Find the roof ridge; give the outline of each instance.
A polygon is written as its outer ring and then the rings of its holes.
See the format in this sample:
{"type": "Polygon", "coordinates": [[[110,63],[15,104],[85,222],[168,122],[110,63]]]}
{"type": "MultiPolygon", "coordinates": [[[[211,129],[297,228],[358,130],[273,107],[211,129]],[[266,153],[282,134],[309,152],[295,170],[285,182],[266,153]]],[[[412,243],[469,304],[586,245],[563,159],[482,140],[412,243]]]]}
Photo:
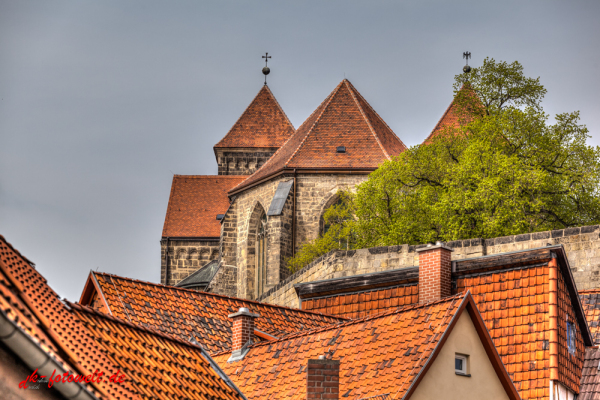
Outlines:
{"type": "MultiPolygon", "coordinates": [[[[466,291],[440,299],[424,303],[413,304],[386,310],[379,313],[345,321],[338,323],[333,323],[327,326],[290,334],[273,341],[255,343],[249,347],[253,348],[284,341],[292,339],[343,327],[350,326],[354,324],[363,323],[375,319],[381,318],[398,313],[402,313],[416,309],[428,307],[432,306],[436,304],[448,302],[463,298],[470,292],[466,291]]],[[[215,357],[224,354],[231,353],[231,349],[213,354],[215,357]]]]}
{"type": "MultiPolygon", "coordinates": [[[[195,348],[205,350],[201,346],[172,335],[168,333],[160,331],[154,328],[147,326],[135,324],[129,321],[120,318],[116,316],[100,312],[88,306],[75,302],[75,303],[68,300],[64,300],[71,308],[109,320],[125,325],[138,330],[162,337],[169,340],[195,348]]],[[[81,322],[85,324],[82,320],[81,322]]]]}
{"type": "Polygon", "coordinates": [[[256,95],[240,115],[233,125],[230,128],[222,139],[217,142],[213,147],[215,148],[219,146],[220,143],[224,140],[240,121],[246,113],[265,89],[269,94],[274,101],[277,107],[283,114],[287,122],[294,132],[296,130],[286,114],[275,97],[273,93],[267,85],[263,85],[256,95]]]}
{"type": "Polygon", "coordinates": [[[350,319],[342,317],[306,310],[289,307],[268,303],[260,302],[253,300],[244,299],[220,294],[207,292],[203,292],[195,290],[178,287],[162,284],[130,278],[104,272],[92,271],[95,274],[106,275],[120,279],[162,287],[166,289],[170,289],[184,291],[198,295],[214,296],[215,297],[224,298],[246,302],[271,307],[289,310],[296,312],[322,316],[337,319],[344,321],[348,321],[350,319]]]}
{"type": "Polygon", "coordinates": [[[367,124],[370,130],[372,135],[375,139],[381,149],[388,160],[392,158],[390,156],[382,144],[371,123],[357,99],[353,90],[353,88],[348,85],[349,81],[345,78],[342,82],[346,84],[351,95],[363,118],[367,124]]]}
{"type": "MultiPolygon", "coordinates": [[[[287,167],[288,164],[297,153],[304,144],[315,126],[319,121],[335,96],[344,83],[344,79],[330,94],[319,106],[315,111],[316,112],[322,107],[321,111],[313,123],[308,129],[306,134],[302,140],[288,159],[284,164],[284,167],[287,167]]],[[[298,132],[302,126],[298,128],[298,132]]],[[[311,113],[311,117],[312,115],[315,113],[311,113]]]]}
{"type": "MultiPolygon", "coordinates": [[[[293,139],[296,134],[301,130],[304,125],[314,114],[318,112],[321,107],[331,98],[334,92],[338,89],[341,84],[341,82],[319,105],[304,121],[293,134],[289,136],[286,140],[275,152],[262,166],[246,179],[231,189],[229,192],[234,191],[241,186],[243,186],[246,181],[263,169],[275,162],[277,154],[286,146],[289,141],[293,139]]],[[[290,157],[284,164],[284,169],[287,165],[287,164],[296,153],[297,149],[301,146],[304,141],[304,139],[290,157]]],[[[273,174],[263,177],[263,179],[267,178],[273,174]]]]}
{"type": "Polygon", "coordinates": [[[264,87],[266,87],[269,92],[273,98],[275,102],[275,103],[279,109],[285,117],[290,126],[292,127],[294,131],[296,130],[294,126],[289,118],[277,100],[272,91],[271,91],[269,86],[265,84],[264,87]]]}
{"type": "Polygon", "coordinates": [[[354,86],[348,79],[348,84],[352,87],[355,92],[361,99],[366,104],[379,120],[379,121],[383,123],[387,128],[398,140],[406,150],[408,148],[399,137],[385,121],[376,111],[364,97],[354,86]]]}

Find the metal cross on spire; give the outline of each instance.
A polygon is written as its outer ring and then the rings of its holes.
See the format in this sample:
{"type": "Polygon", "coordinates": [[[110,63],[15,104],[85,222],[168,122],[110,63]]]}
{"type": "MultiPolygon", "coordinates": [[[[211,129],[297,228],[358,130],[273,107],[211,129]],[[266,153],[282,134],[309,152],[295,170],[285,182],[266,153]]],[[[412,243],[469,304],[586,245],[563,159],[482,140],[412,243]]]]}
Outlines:
{"type": "Polygon", "coordinates": [[[471,69],[472,68],[468,65],[468,61],[471,57],[471,53],[468,51],[464,52],[463,53],[463,58],[466,59],[466,64],[463,68],[463,70],[465,73],[469,73],[471,69]]]}
{"type": "Polygon", "coordinates": [[[267,65],[268,63],[268,59],[273,58],[270,56],[268,56],[268,52],[266,52],[264,57],[263,55],[262,58],[265,59],[265,66],[262,70],[262,71],[265,76],[265,80],[264,85],[267,85],[267,76],[270,72],[270,70],[267,65]]]}

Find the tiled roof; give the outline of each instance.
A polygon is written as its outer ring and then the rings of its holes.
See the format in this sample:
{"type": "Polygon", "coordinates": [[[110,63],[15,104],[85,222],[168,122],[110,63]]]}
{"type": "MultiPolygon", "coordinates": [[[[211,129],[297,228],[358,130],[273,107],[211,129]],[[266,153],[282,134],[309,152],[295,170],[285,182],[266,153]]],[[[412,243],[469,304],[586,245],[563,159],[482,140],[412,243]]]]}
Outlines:
{"type": "Polygon", "coordinates": [[[317,312],[354,319],[376,314],[389,309],[418,303],[418,285],[415,285],[369,290],[358,293],[341,294],[330,297],[324,297],[313,299],[310,298],[302,300],[302,309],[317,312]]]}
{"type": "Polygon", "coordinates": [[[326,169],[349,170],[375,170],[380,164],[405,150],[406,146],[402,142],[366,101],[348,80],[344,79],[273,156],[256,172],[234,190],[249,186],[284,169],[326,169]],[[345,152],[339,154],[336,150],[338,146],[345,146],[345,152]]]}
{"type": "MultiPolygon", "coordinates": [[[[393,398],[403,398],[412,387],[416,377],[429,365],[435,350],[439,351],[442,346],[437,346],[450,331],[457,316],[468,305],[475,309],[469,294],[462,294],[427,304],[397,308],[389,311],[362,319],[354,320],[340,325],[291,336],[275,342],[252,345],[243,360],[227,364],[229,353],[218,354],[214,358],[249,399],[306,399],[306,367],[308,359],[317,359],[319,355],[327,354],[329,359],[340,360],[339,392],[341,398],[356,399],[387,395],[393,398]]],[[[505,375],[506,383],[510,380],[505,375]]]]}
{"type": "MultiPolygon", "coordinates": [[[[48,285],[44,277],[27,262],[1,235],[0,237],[0,306],[4,314],[48,354],[54,358],[64,369],[75,375],[84,374],[91,374],[97,369],[105,373],[112,374],[117,372],[118,368],[104,353],[78,320],[61,301],[58,296],[48,285]]],[[[137,397],[130,388],[130,377],[126,377],[126,383],[112,383],[105,379],[99,383],[85,383],[87,390],[100,398],[128,399],[137,397]]]]}
{"type": "Polygon", "coordinates": [[[218,148],[278,148],[294,133],[294,128],[267,85],[264,85],[251,103],[223,139],[222,139],[213,147],[218,148]]]}
{"type": "MultiPolygon", "coordinates": [[[[435,136],[443,132],[445,128],[456,128],[460,126],[460,117],[458,107],[453,100],[448,107],[432,131],[423,143],[427,143],[435,136]]],[[[472,90],[464,86],[459,90],[467,90],[475,96],[476,96],[472,90]]]]}
{"type": "Polygon", "coordinates": [[[578,400],[600,400],[600,372],[599,368],[600,362],[600,350],[596,345],[595,347],[586,347],[585,359],[582,373],[580,393],[579,392],[578,400]]]}
{"type": "Polygon", "coordinates": [[[216,238],[220,236],[220,223],[216,218],[218,214],[224,214],[230,205],[227,193],[230,189],[244,180],[247,176],[211,175],[202,176],[198,175],[174,175],[163,231],[161,237],[191,237],[200,238],[205,237],[216,238]]]}
{"type": "Polygon", "coordinates": [[[341,322],[345,319],[331,316],[225,296],[145,282],[92,271],[88,280],[97,280],[101,292],[113,316],[187,340],[192,336],[211,353],[227,350],[231,347],[232,322],[227,316],[237,311],[242,307],[248,307],[250,312],[262,315],[257,320],[256,329],[275,337],[279,337],[305,330],[313,329],[341,322]]]}
{"type": "MultiPolygon", "coordinates": [[[[575,312],[579,306],[568,289],[574,286],[562,245],[505,254],[495,254],[490,256],[456,261],[456,270],[464,276],[452,276],[458,292],[470,291],[506,368],[523,399],[545,399],[548,395],[550,374],[549,361],[549,344],[551,333],[549,324],[550,268],[551,252],[555,252],[560,259],[557,291],[554,295],[558,304],[558,326],[557,339],[559,346],[556,369],[559,379],[574,391],[578,387],[584,343],[583,337],[585,324],[579,323],[576,336],[577,358],[567,354],[566,333],[566,320],[580,322],[575,312]],[[468,263],[480,265],[472,269],[462,268],[468,263]],[[486,265],[491,262],[497,263],[492,271],[486,265]]],[[[367,315],[373,310],[382,310],[386,304],[396,307],[396,302],[406,304],[410,301],[419,301],[412,296],[418,293],[418,287],[406,285],[404,291],[385,288],[359,293],[343,293],[328,296],[311,293],[321,298],[301,300],[303,308],[339,316],[351,316],[362,308],[362,315],[367,315]],[[356,302],[362,296],[363,301],[359,307],[356,302]]],[[[597,334],[599,313],[596,307],[600,307],[600,290],[580,292],[592,333],[597,334]]],[[[327,280],[320,283],[326,287],[327,280]]],[[[379,274],[391,274],[387,271],[379,274]]],[[[355,292],[362,288],[356,287],[355,292]]],[[[329,291],[335,288],[331,285],[329,291]]]]}
{"type": "Polygon", "coordinates": [[[582,305],[585,312],[589,328],[595,344],[600,346],[600,289],[594,289],[588,290],[579,291],[579,293],[582,305]]]}
{"type": "Polygon", "coordinates": [[[200,347],[189,342],[146,328],[129,323],[76,304],[69,303],[75,314],[96,340],[97,344],[126,375],[131,378],[130,384],[142,399],[243,399],[235,387],[230,387],[223,378],[227,378],[211,364],[212,360],[200,347]]]}

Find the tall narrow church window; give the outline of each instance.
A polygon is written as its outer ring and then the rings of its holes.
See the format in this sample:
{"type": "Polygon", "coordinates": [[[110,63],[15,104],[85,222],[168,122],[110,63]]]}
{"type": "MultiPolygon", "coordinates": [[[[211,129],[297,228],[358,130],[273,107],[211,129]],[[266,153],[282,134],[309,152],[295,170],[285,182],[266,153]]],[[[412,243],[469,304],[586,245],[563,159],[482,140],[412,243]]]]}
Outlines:
{"type": "Polygon", "coordinates": [[[257,297],[263,293],[265,288],[267,270],[266,266],[267,262],[267,240],[266,236],[267,218],[266,214],[263,212],[260,219],[257,231],[256,246],[257,267],[256,274],[256,281],[257,297]]]}

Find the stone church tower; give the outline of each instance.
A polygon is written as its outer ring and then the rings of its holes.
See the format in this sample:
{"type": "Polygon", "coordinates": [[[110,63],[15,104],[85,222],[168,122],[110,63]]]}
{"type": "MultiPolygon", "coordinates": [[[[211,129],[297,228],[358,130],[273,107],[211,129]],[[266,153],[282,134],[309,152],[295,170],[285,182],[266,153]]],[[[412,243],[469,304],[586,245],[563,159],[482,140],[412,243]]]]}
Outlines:
{"type": "Polygon", "coordinates": [[[162,241],[162,282],[252,299],[256,298],[288,276],[287,261],[303,243],[319,236],[320,221],[325,210],[336,201],[338,190],[353,189],[381,164],[407,148],[348,80],[343,80],[296,131],[268,88],[264,86],[227,135],[214,147],[219,169],[219,176],[186,177],[174,176],[162,241]],[[209,235],[214,235],[219,228],[218,236],[210,236],[210,252],[204,251],[209,235]]]}

